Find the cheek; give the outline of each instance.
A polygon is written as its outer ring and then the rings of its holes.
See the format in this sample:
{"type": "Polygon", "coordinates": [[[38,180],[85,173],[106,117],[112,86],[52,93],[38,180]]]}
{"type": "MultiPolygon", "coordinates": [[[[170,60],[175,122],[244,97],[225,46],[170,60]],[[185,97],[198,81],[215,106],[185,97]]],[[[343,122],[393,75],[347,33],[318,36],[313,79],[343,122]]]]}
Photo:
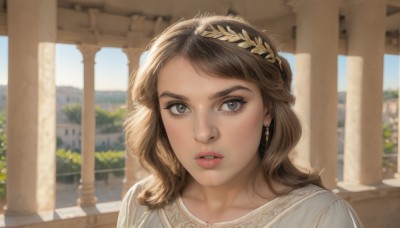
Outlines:
{"type": "Polygon", "coordinates": [[[234,124],[231,123],[227,129],[227,133],[232,144],[239,148],[257,149],[261,138],[262,130],[262,121],[261,121],[253,116],[253,118],[249,118],[238,121],[234,124]]]}
{"type": "Polygon", "coordinates": [[[174,119],[167,115],[162,115],[162,120],[170,143],[172,148],[175,152],[180,151],[179,147],[183,147],[185,146],[185,142],[189,142],[189,137],[191,137],[189,126],[190,126],[189,123],[182,123],[183,119],[174,119]]]}
{"type": "Polygon", "coordinates": [[[241,117],[225,123],[224,132],[228,137],[226,139],[230,145],[243,151],[256,152],[259,146],[262,135],[262,131],[264,118],[264,114],[262,110],[258,110],[260,109],[256,107],[250,110],[244,115],[240,116],[241,117]]]}
{"type": "Polygon", "coordinates": [[[165,126],[169,141],[172,143],[177,142],[185,142],[180,140],[182,140],[188,137],[188,133],[186,128],[185,130],[184,127],[178,126],[180,127],[174,126],[165,126]]]}

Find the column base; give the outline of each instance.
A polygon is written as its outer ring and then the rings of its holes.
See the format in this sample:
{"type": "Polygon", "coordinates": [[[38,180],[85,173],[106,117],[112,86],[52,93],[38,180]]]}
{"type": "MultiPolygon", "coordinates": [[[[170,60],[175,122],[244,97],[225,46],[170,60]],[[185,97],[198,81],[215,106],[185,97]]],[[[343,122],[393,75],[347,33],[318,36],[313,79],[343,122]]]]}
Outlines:
{"type": "Polygon", "coordinates": [[[394,178],[396,179],[400,179],[400,172],[398,172],[394,174],[394,178]]]}
{"type": "Polygon", "coordinates": [[[83,207],[90,207],[95,205],[97,201],[97,199],[94,195],[94,184],[81,184],[79,187],[79,197],[77,201],[77,205],[83,207]]]}

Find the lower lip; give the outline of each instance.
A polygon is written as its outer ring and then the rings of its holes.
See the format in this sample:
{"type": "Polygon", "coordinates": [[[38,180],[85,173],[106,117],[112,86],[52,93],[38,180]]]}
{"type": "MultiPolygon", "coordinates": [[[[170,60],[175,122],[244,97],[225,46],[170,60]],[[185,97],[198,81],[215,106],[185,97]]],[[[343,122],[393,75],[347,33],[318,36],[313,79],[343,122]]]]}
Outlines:
{"type": "Polygon", "coordinates": [[[199,158],[197,159],[196,160],[197,164],[201,167],[205,169],[211,169],[217,167],[222,160],[222,158],[217,158],[209,159],[199,158]]]}

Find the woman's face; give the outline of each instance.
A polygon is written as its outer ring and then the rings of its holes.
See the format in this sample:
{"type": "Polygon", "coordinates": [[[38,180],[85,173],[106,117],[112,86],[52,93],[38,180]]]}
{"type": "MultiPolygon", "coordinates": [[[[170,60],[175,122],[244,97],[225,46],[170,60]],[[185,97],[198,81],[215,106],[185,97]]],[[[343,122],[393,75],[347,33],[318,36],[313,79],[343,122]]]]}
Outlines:
{"type": "Polygon", "coordinates": [[[219,186],[230,183],[231,181],[248,180],[260,163],[257,150],[262,136],[262,126],[270,123],[270,116],[264,105],[259,89],[255,84],[241,80],[235,79],[220,78],[197,71],[183,58],[177,57],[166,63],[160,73],[157,90],[159,99],[162,120],[172,148],[177,157],[184,167],[198,183],[204,186],[219,186]]]}

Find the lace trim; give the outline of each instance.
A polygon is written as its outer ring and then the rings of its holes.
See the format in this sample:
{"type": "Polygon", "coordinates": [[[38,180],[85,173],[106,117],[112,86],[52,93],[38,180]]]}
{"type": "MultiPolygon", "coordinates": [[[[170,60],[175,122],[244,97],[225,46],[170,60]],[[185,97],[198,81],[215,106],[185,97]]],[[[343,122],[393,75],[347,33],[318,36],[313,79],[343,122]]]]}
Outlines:
{"type": "Polygon", "coordinates": [[[159,214],[164,225],[170,227],[188,227],[192,228],[213,227],[233,227],[237,228],[248,227],[262,227],[276,222],[286,214],[304,201],[318,194],[327,191],[314,185],[309,185],[309,186],[299,189],[294,190],[287,195],[276,198],[260,207],[237,219],[230,221],[211,224],[202,221],[190,213],[183,203],[180,197],[172,203],[159,210],[159,214]]]}

